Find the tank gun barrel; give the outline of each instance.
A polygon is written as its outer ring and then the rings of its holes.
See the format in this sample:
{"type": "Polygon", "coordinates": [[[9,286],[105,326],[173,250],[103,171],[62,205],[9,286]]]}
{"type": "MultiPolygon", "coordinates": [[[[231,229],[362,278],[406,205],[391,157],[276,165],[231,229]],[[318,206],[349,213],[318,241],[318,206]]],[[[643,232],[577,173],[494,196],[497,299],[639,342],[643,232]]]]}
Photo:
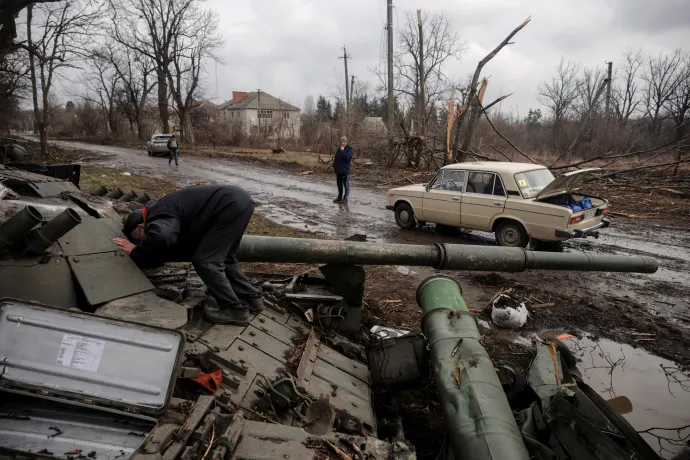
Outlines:
{"type": "Polygon", "coordinates": [[[655,273],[659,263],[653,258],[642,256],[603,255],[582,253],[561,253],[539,252],[518,248],[491,246],[448,244],[422,245],[394,244],[274,237],[245,235],[240,245],[238,256],[241,261],[248,262],[288,263],[378,265],[430,266],[437,269],[452,270],[518,272],[532,269],[655,273]]]}

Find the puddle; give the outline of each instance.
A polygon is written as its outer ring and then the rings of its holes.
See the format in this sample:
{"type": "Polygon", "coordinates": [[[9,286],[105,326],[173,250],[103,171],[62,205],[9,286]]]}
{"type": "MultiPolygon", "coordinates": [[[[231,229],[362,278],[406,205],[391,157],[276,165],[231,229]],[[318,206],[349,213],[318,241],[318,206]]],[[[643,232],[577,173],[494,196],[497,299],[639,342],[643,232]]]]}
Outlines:
{"type": "Polygon", "coordinates": [[[587,384],[597,391],[607,400],[617,396],[627,396],[633,404],[633,411],[624,417],[639,431],[646,430],[654,427],[665,428],[687,427],[679,433],[674,430],[662,431],[654,429],[653,434],[642,434],[649,444],[664,458],[670,458],[682,449],[683,442],[671,442],[660,438],[690,440],[690,377],[680,371],[675,363],[652,355],[641,349],[603,339],[594,342],[589,338],[578,339],[574,337],[564,341],[580,360],[578,366],[587,384]]]}

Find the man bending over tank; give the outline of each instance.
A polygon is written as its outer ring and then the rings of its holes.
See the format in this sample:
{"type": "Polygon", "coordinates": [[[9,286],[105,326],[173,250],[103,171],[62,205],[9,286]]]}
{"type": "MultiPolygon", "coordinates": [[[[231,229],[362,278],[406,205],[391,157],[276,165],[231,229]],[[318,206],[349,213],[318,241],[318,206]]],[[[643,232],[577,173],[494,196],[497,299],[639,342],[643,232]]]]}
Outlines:
{"type": "Polygon", "coordinates": [[[218,324],[246,325],[249,321],[249,313],[259,313],[263,308],[263,300],[260,291],[254,287],[241,269],[236,257],[240,242],[254,210],[254,202],[247,192],[235,186],[206,185],[189,187],[172,193],[128,215],[125,221],[124,234],[135,243],[120,238],[113,240],[141,268],[150,268],[174,261],[191,261],[207,288],[207,296],[204,302],[204,316],[210,322],[218,324]]]}

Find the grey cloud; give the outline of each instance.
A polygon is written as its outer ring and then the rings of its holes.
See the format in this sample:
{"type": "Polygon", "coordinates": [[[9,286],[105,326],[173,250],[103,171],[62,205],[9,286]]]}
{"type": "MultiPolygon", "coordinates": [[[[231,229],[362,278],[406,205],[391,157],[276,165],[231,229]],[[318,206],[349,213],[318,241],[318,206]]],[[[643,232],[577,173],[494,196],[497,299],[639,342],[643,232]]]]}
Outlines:
{"type": "MultiPolygon", "coordinates": [[[[468,51],[460,62],[450,64],[448,75],[460,80],[472,73],[477,62],[527,16],[532,15],[532,22],[516,36],[510,49],[515,55],[509,59],[496,59],[487,66],[485,73],[492,76],[487,98],[496,97],[500,91],[514,93],[506,103],[506,107],[519,107],[521,112],[538,105],[535,97],[537,85],[552,74],[562,56],[588,66],[600,66],[605,59],[618,59],[627,47],[675,48],[688,42],[690,23],[690,0],[657,0],[652,9],[645,0],[555,2],[548,0],[394,0],[396,31],[406,11],[422,6],[425,11],[445,11],[462,37],[475,51],[468,51]]],[[[334,2],[330,0],[233,0],[213,0],[207,5],[219,11],[226,36],[225,65],[218,67],[220,100],[230,98],[232,90],[261,88],[300,106],[306,95],[332,95],[344,81],[342,61],[337,58],[344,43],[353,58],[350,63],[350,72],[375,87],[379,79],[368,71],[385,53],[385,44],[382,40],[386,9],[386,0],[350,0],[346,2],[334,2]]],[[[212,88],[215,84],[209,81],[206,88],[212,88]]]]}
{"type": "Polygon", "coordinates": [[[655,34],[662,34],[674,29],[687,29],[690,25],[690,0],[657,0],[652,3],[646,0],[619,0],[612,23],[621,30],[628,32],[640,34],[644,33],[655,34]]]}

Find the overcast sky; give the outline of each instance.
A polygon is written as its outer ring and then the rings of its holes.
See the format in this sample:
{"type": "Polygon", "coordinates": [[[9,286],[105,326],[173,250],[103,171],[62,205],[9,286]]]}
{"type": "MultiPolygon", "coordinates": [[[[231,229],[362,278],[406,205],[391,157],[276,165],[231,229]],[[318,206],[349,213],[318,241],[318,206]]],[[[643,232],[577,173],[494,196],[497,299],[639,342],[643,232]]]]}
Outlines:
{"type": "MultiPolygon", "coordinates": [[[[690,46],[690,0],[485,0],[394,0],[394,27],[397,35],[399,21],[403,20],[405,11],[423,8],[423,12],[444,11],[467,45],[461,60],[448,63],[445,73],[459,81],[473,72],[478,62],[530,14],[532,22],[515,37],[515,44],[505,48],[485,67],[483,75],[491,77],[485,100],[491,101],[500,94],[513,93],[502,108],[517,110],[523,116],[530,107],[540,107],[536,98],[538,84],[552,75],[562,56],[591,67],[605,66],[605,61],[613,60],[615,68],[626,48],[643,47],[652,52],[690,46]]],[[[344,82],[343,61],[338,59],[345,44],[352,58],[348,67],[358,80],[368,80],[374,88],[378,79],[367,69],[379,66],[380,59],[385,59],[386,0],[209,0],[207,6],[219,12],[221,29],[227,42],[220,53],[225,63],[217,65],[217,93],[214,67],[209,69],[204,95],[220,102],[230,99],[233,91],[254,91],[259,88],[302,108],[305,96],[332,95],[344,82]]]]}

